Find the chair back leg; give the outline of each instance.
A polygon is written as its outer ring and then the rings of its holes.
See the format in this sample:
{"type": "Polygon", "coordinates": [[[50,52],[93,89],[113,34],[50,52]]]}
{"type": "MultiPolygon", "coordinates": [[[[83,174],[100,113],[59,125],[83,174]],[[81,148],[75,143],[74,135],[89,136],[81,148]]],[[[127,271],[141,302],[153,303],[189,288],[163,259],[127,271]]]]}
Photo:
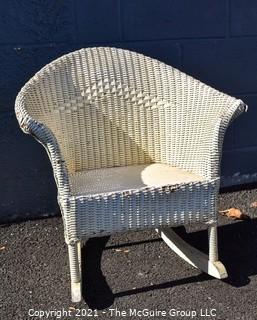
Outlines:
{"type": "Polygon", "coordinates": [[[209,244],[209,261],[213,262],[218,261],[218,245],[217,228],[217,224],[212,224],[214,225],[209,226],[208,230],[209,244]]]}
{"type": "Polygon", "coordinates": [[[200,251],[185,241],[171,228],[161,228],[157,229],[157,231],[168,246],[178,255],[187,262],[193,266],[205,272],[214,277],[219,279],[223,279],[227,277],[227,273],[225,268],[223,264],[218,260],[217,237],[217,226],[212,224],[209,228],[209,256],[200,251]]]}

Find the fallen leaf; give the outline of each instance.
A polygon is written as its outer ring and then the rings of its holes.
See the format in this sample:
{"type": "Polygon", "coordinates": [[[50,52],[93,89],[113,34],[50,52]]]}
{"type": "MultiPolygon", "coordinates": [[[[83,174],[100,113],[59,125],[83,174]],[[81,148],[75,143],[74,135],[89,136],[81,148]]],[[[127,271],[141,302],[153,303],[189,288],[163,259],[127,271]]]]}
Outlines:
{"type": "Polygon", "coordinates": [[[252,208],[257,208],[257,201],[253,202],[250,204],[251,209],[252,208]]]}
{"type": "Polygon", "coordinates": [[[7,247],[4,246],[0,247],[0,251],[5,250],[5,248],[7,247]]]}
{"type": "Polygon", "coordinates": [[[69,307],[69,310],[76,310],[76,308],[74,307],[69,307]]]}
{"type": "Polygon", "coordinates": [[[229,208],[229,209],[221,211],[219,211],[221,214],[233,219],[242,220],[246,220],[251,218],[247,215],[241,212],[241,210],[236,208],[229,208]]]}
{"type": "Polygon", "coordinates": [[[120,252],[127,253],[131,251],[127,249],[126,249],[115,249],[116,252],[120,252]]]}

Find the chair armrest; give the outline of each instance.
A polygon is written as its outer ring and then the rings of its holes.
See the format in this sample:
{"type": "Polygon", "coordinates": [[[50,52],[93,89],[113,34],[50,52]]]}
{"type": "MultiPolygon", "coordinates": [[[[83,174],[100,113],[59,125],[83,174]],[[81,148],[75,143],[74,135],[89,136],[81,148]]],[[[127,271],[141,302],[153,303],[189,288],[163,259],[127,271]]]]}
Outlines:
{"type": "Polygon", "coordinates": [[[39,143],[43,145],[46,150],[50,160],[53,170],[55,180],[57,185],[58,191],[58,198],[67,198],[70,194],[70,188],[67,168],[64,160],[61,155],[60,149],[56,138],[52,132],[48,127],[32,118],[25,109],[23,103],[22,99],[22,95],[18,95],[15,104],[15,110],[16,116],[20,126],[24,133],[32,135],[39,143]]]}
{"type": "MultiPolygon", "coordinates": [[[[181,148],[182,152],[179,153],[178,159],[174,159],[175,165],[200,175],[207,179],[214,179],[219,177],[220,173],[220,166],[223,142],[226,130],[232,121],[243,112],[247,110],[247,106],[240,100],[222,94],[225,99],[221,99],[218,97],[215,101],[215,94],[213,97],[213,101],[209,105],[210,114],[208,118],[208,110],[204,116],[198,121],[196,116],[194,121],[189,122],[192,127],[183,132],[184,136],[188,135],[189,137],[185,139],[181,146],[177,144],[176,148],[181,148]]],[[[198,112],[201,112],[204,108],[204,106],[199,108],[198,112]]]]}
{"type": "Polygon", "coordinates": [[[213,131],[209,138],[210,140],[210,146],[209,153],[207,159],[209,159],[206,170],[207,177],[209,177],[212,179],[220,176],[220,164],[222,156],[222,151],[223,143],[226,131],[229,126],[232,122],[234,120],[243,112],[247,111],[247,106],[240,100],[236,100],[234,105],[224,111],[221,116],[217,118],[213,126],[213,131]]]}

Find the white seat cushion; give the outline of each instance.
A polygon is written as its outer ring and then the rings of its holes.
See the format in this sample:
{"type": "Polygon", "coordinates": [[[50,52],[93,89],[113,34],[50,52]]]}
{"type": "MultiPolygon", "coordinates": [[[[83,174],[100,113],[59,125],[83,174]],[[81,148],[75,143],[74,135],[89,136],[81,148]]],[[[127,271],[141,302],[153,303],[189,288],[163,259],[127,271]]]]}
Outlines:
{"type": "Polygon", "coordinates": [[[200,181],[202,181],[203,177],[169,165],[156,163],[154,164],[138,165],[90,170],[79,172],[70,175],[71,193],[74,195],[89,195],[106,193],[129,190],[133,190],[145,187],[155,187],[200,181]]]}

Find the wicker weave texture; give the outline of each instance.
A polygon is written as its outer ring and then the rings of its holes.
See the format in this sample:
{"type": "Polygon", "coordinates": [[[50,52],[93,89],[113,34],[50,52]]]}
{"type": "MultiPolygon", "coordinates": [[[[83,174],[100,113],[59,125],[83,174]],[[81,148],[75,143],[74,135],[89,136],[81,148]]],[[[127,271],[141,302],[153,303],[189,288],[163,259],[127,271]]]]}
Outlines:
{"type": "Polygon", "coordinates": [[[76,241],[82,237],[107,234],[124,230],[169,225],[175,225],[199,221],[215,220],[215,203],[219,185],[219,168],[222,144],[225,131],[231,120],[244,111],[245,107],[242,101],[222,93],[212,88],[168,65],[140,54],[117,48],[99,47],[79,50],[59,58],[42,69],[23,87],[16,100],[16,114],[21,127],[25,132],[30,133],[45,146],[51,160],[58,189],[58,197],[63,215],[67,242],[76,241]],[[101,195],[97,194],[76,196],[71,192],[70,177],[78,172],[114,167],[140,165],[149,163],[161,163],[180,168],[202,177],[202,182],[184,183],[174,186],[143,188],[101,195]]]}
{"type": "Polygon", "coordinates": [[[159,187],[183,183],[200,182],[204,179],[202,177],[178,168],[169,165],[158,163],[150,164],[127,166],[123,167],[105,168],[92,170],[85,170],[81,172],[77,172],[69,176],[70,180],[71,190],[72,195],[90,195],[95,194],[110,193],[118,191],[123,191],[136,189],[140,189],[146,187],[159,187]]]}
{"type": "Polygon", "coordinates": [[[147,187],[137,190],[129,190],[121,192],[117,192],[96,196],[79,196],[70,199],[71,205],[76,212],[85,212],[88,214],[81,214],[78,225],[78,238],[83,237],[92,237],[106,235],[113,233],[131,230],[136,230],[154,228],[157,226],[176,226],[194,223],[216,221],[216,194],[219,183],[218,178],[216,181],[208,182],[182,184],[160,187],[147,188],[147,187]]]}

